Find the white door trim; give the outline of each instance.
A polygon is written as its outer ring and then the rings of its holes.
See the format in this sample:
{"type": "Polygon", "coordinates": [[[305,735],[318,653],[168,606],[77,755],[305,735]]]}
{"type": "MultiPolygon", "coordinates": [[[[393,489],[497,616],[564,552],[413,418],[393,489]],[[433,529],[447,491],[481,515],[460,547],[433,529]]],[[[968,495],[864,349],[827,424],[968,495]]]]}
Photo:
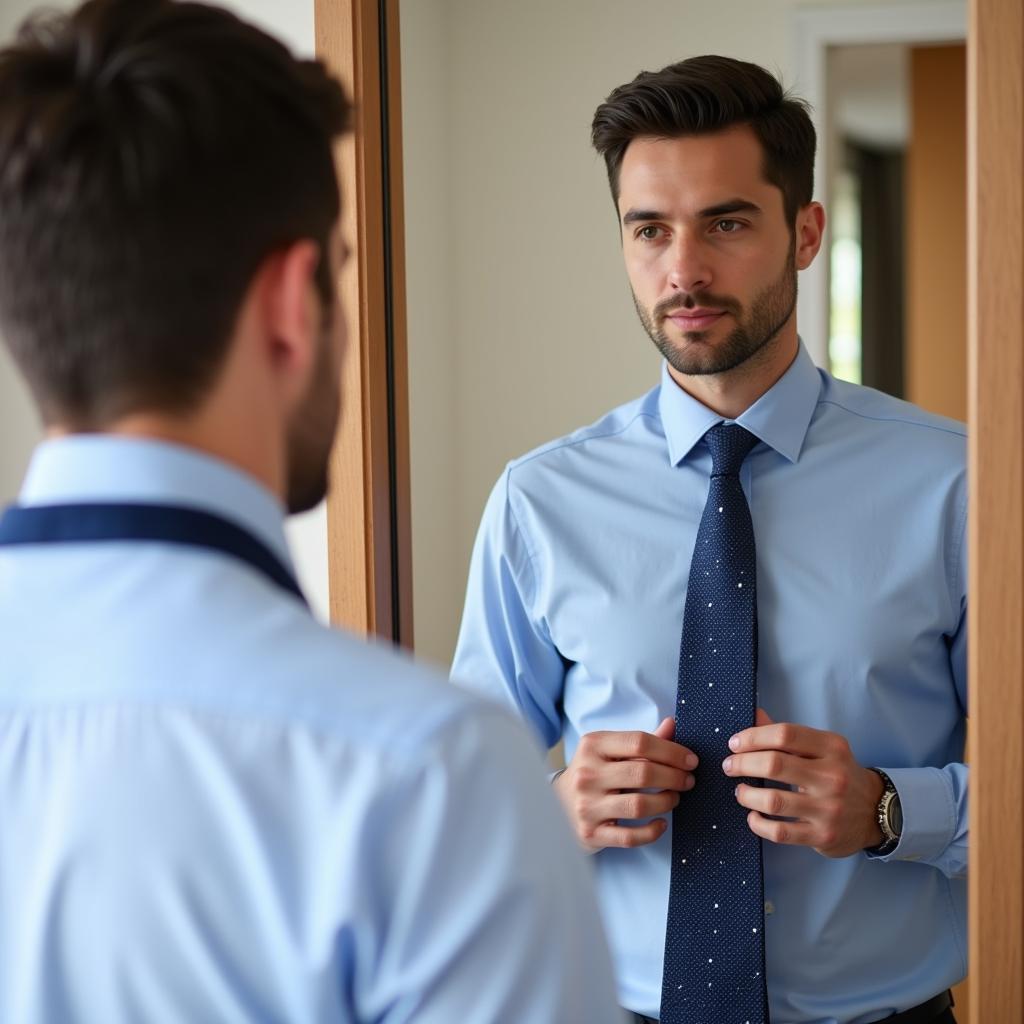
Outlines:
{"type": "MultiPolygon", "coordinates": [[[[791,65],[797,78],[788,85],[812,106],[812,116],[818,135],[815,196],[829,208],[829,187],[834,141],[830,134],[827,54],[830,46],[899,43],[918,45],[962,42],[967,39],[967,0],[934,0],[927,2],[901,2],[798,10],[791,15],[790,33],[791,65]]],[[[801,335],[814,361],[821,366],[828,366],[829,306],[829,286],[828,234],[826,243],[813,265],[801,274],[798,314],[801,335]]]]}

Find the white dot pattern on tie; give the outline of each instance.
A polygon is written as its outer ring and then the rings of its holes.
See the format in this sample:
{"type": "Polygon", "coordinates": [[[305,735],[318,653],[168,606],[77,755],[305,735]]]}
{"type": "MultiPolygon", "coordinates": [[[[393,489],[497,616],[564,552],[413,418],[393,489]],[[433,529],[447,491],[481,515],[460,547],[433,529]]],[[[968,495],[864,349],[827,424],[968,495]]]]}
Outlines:
{"type": "Polygon", "coordinates": [[[704,435],[713,460],[712,477],[691,563],[684,615],[676,704],[676,740],[695,751],[700,759],[695,789],[683,794],[672,818],[672,862],[660,1020],[664,1024],[767,1024],[768,1014],[764,975],[763,882],[760,840],[748,829],[745,811],[734,797],[736,781],[723,773],[720,763],[729,755],[728,738],[754,723],[756,706],[757,627],[756,618],[756,557],[752,517],[738,475],[743,462],[758,440],[741,426],[720,424],[704,435]]]}

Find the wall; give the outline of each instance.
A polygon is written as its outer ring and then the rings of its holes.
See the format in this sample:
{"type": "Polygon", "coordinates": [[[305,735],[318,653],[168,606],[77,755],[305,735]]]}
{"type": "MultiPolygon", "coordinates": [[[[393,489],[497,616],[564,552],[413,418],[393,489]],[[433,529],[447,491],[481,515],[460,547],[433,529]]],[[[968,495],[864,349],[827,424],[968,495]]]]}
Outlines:
{"type": "MultiPolygon", "coordinates": [[[[40,436],[40,429],[26,392],[5,351],[0,347],[0,505],[16,496],[32,448],[40,436]]],[[[326,619],[328,604],[328,587],[326,553],[326,507],[322,505],[311,512],[290,520],[287,529],[300,580],[317,614],[326,619]]],[[[235,0],[224,5],[278,36],[298,53],[312,55],[314,47],[313,0],[235,0]]],[[[0,5],[0,44],[10,39],[16,28],[31,11],[41,6],[36,0],[1,0],[0,5]]],[[[73,4],[49,1],[46,6],[50,8],[70,8],[73,4]]]]}
{"type": "Polygon", "coordinates": [[[410,481],[412,490],[414,623],[417,657],[445,664],[450,657],[451,639],[458,625],[464,581],[455,567],[463,565],[464,555],[458,542],[460,534],[452,519],[456,509],[461,452],[458,442],[458,398],[462,385],[460,361],[456,360],[454,286],[454,238],[449,215],[453,202],[450,170],[453,111],[451,105],[451,70],[447,57],[450,44],[450,0],[413,0],[402,4],[400,14],[405,202],[413,221],[406,231],[406,280],[409,317],[408,373],[410,400],[410,481]]]}
{"type": "MultiPolygon", "coordinates": [[[[6,349],[0,344],[0,506],[8,503],[17,496],[30,453],[40,436],[40,426],[26,388],[16,371],[6,349]]],[[[0,45],[9,40],[25,16],[37,5],[23,0],[4,0],[0,7],[0,45]]]]}
{"type": "Polygon", "coordinates": [[[404,70],[407,246],[408,250],[414,588],[417,651],[445,663],[453,648],[471,545],[486,495],[508,459],[587,422],[656,384],[657,353],[637,323],[620,258],[617,228],[603,166],[588,144],[593,109],[613,88],[643,70],[703,52],[719,52],[759,62],[793,82],[790,17],[800,7],[873,5],[789,0],[651,0],[627,5],[619,0],[406,0],[401,4],[404,70]]]}

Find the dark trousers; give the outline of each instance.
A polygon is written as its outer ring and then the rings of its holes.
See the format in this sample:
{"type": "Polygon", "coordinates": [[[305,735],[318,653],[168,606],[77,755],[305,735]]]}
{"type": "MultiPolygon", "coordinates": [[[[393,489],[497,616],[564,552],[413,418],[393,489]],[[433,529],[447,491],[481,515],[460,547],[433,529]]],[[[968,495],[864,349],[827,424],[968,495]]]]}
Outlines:
{"type": "MultiPolygon", "coordinates": [[[[951,1009],[948,1009],[936,1017],[932,1019],[933,1024],[957,1024],[956,1020],[951,1009]]],[[[632,1019],[636,1024],[658,1024],[657,1019],[647,1017],[637,1014],[633,1014],[632,1019]]],[[[900,1020],[901,1015],[896,1015],[883,1020],[880,1024],[891,1024],[900,1020]]]]}
{"type": "MultiPolygon", "coordinates": [[[[883,1019],[879,1024],[957,1024],[952,1011],[952,996],[947,991],[925,1003],[895,1015],[883,1019]]],[[[658,1020],[633,1013],[632,1018],[633,1024],[658,1024],[658,1020]]]]}

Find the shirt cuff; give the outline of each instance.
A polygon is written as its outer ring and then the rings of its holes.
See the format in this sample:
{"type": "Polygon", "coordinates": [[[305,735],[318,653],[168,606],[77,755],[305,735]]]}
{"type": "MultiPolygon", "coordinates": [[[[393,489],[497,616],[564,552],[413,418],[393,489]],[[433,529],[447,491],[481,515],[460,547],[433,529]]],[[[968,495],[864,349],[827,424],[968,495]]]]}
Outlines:
{"type": "Polygon", "coordinates": [[[935,861],[944,853],[956,834],[956,806],[951,785],[946,773],[938,768],[882,768],[892,781],[899,796],[903,818],[903,829],[897,846],[889,853],[883,856],[868,853],[869,857],[883,861],[935,861]]]}

